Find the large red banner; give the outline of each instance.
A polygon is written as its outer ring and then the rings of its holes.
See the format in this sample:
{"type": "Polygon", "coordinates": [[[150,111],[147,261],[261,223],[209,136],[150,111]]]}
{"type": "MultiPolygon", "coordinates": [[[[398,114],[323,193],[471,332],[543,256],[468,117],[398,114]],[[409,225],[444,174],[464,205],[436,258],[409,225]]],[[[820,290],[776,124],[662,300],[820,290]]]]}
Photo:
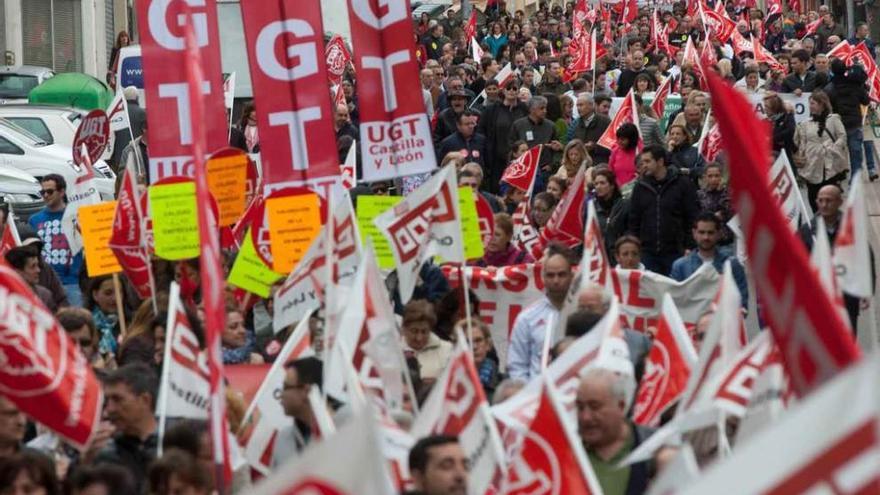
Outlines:
{"type": "Polygon", "coordinates": [[[205,79],[201,88],[204,99],[205,116],[204,123],[208,151],[218,149],[226,144],[228,131],[224,103],[216,4],[215,0],[139,0],[136,4],[142,51],[146,100],[149,105],[148,119],[149,133],[149,175],[151,183],[168,176],[194,176],[192,115],[190,109],[192,104],[187,87],[184,29],[190,16],[195,32],[198,49],[204,65],[205,79]]]}
{"type": "Polygon", "coordinates": [[[412,88],[419,88],[418,63],[414,51],[412,25],[408,0],[348,0],[349,15],[354,51],[354,62],[357,73],[361,123],[360,130],[364,181],[373,181],[431,171],[436,167],[429,122],[421,92],[412,88]]]}
{"type": "Polygon", "coordinates": [[[332,125],[333,118],[324,53],[320,0],[242,0],[241,6],[255,100],[258,109],[257,120],[261,141],[270,145],[260,147],[265,189],[267,193],[280,188],[306,186],[327,199],[330,188],[339,186],[339,165],[334,132],[332,125]]]}
{"type": "Polygon", "coordinates": [[[0,370],[0,393],[30,417],[56,432],[74,445],[81,447],[87,444],[98,422],[102,407],[102,393],[101,388],[89,364],[65,331],[35,295],[32,289],[7,265],[0,263],[0,355],[4,356],[0,370]]]}

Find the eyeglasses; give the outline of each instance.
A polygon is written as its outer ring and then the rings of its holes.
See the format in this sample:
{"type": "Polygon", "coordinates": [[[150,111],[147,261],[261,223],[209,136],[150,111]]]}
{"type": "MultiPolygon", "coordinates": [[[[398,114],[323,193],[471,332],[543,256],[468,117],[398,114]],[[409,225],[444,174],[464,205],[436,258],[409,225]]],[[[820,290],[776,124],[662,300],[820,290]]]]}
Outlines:
{"type": "Polygon", "coordinates": [[[58,190],[55,189],[44,189],[40,191],[40,194],[43,196],[47,196],[53,194],[58,190]]]}

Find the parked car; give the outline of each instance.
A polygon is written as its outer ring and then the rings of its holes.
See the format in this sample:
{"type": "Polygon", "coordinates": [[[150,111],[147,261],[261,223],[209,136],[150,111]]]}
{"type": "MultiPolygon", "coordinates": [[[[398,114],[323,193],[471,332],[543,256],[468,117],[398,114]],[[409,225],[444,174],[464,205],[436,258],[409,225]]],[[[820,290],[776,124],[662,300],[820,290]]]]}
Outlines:
{"type": "MultiPolygon", "coordinates": [[[[71,107],[48,105],[30,105],[14,104],[0,106],[0,118],[5,119],[28,131],[49,144],[58,144],[69,147],[73,146],[74,139],[81,122],[86,113],[82,110],[71,107]]],[[[110,141],[102,157],[105,161],[112,156],[115,134],[110,132],[110,141]]]]}
{"type": "MultiPolygon", "coordinates": [[[[58,144],[50,144],[26,130],[7,120],[0,119],[0,166],[10,167],[29,174],[38,179],[46,175],[53,173],[61,175],[69,183],[76,181],[77,173],[73,166],[71,147],[58,144]]],[[[107,164],[101,160],[95,164],[95,169],[102,177],[97,179],[97,189],[103,198],[110,199],[114,198],[116,176],[107,164]]]]}
{"type": "Polygon", "coordinates": [[[51,69],[37,66],[22,65],[20,66],[0,66],[0,104],[27,103],[29,92],[56,74],[51,69]]]}
{"type": "Polygon", "coordinates": [[[45,205],[40,193],[41,188],[38,180],[31,175],[10,167],[0,166],[0,201],[8,205],[20,222],[25,222],[34,214],[41,210],[45,205]]]}

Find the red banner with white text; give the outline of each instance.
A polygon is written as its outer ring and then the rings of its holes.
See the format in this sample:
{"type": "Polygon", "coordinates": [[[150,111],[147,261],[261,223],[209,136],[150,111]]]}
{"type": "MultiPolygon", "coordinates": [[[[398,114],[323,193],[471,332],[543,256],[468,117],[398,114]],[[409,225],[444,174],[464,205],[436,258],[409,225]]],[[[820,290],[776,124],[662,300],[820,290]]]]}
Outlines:
{"type": "Polygon", "coordinates": [[[432,144],[430,125],[421,92],[412,88],[420,88],[418,62],[415,54],[409,0],[387,0],[380,2],[369,0],[348,0],[349,15],[354,52],[354,62],[358,77],[358,90],[360,106],[360,129],[363,170],[363,181],[375,181],[400,176],[428,172],[436,168],[436,160],[432,144]]]}
{"type": "Polygon", "coordinates": [[[285,187],[297,187],[306,186],[326,198],[330,189],[339,186],[339,166],[332,120],[333,115],[329,96],[327,67],[325,63],[320,0],[243,0],[241,7],[255,100],[258,109],[257,121],[261,142],[272,144],[260,148],[266,193],[285,187]]]}
{"type": "Polygon", "coordinates": [[[149,110],[147,114],[149,130],[149,178],[151,183],[168,176],[194,176],[192,115],[190,109],[192,103],[188,93],[186,72],[184,26],[189,23],[193,25],[198,49],[203,63],[205,78],[201,88],[204,100],[205,118],[203,123],[209,152],[226,145],[228,128],[224,104],[216,0],[187,1],[151,0],[140,0],[136,2],[144,72],[145,95],[149,110]]]}

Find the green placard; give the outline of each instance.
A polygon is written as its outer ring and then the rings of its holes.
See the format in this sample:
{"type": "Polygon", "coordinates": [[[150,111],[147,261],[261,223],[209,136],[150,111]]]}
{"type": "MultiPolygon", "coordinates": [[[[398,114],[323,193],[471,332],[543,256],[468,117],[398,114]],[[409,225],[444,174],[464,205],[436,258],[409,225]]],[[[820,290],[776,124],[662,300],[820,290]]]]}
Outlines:
{"type": "Polygon", "coordinates": [[[154,240],[155,252],[158,257],[169,260],[178,260],[194,258],[200,255],[199,231],[196,199],[194,182],[181,182],[179,183],[150,186],[148,190],[154,240]]]}
{"type": "Polygon", "coordinates": [[[483,257],[484,251],[479,224],[479,219],[474,198],[474,193],[469,186],[459,187],[459,208],[461,219],[462,240],[464,244],[465,259],[469,260],[478,259],[483,257]]]}
{"type": "Polygon", "coordinates": [[[394,269],[395,263],[388,240],[380,232],[373,222],[375,218],[400,202],[403,198],[399,196],[365,195],[358,195],[356,216],[362,242],[366,245],[367,239],[371,239],[376,257],[378,266],[382,269],[394,269]]]}
{"type": "Polygon", "coordinates": [[[257,254],[252,241],[250,228],[248,229],[240,250],[236,258],[228,279],[228,283],[264,298],[269,297],[271,286],[283,277],[269,268],[257,254]]]}

